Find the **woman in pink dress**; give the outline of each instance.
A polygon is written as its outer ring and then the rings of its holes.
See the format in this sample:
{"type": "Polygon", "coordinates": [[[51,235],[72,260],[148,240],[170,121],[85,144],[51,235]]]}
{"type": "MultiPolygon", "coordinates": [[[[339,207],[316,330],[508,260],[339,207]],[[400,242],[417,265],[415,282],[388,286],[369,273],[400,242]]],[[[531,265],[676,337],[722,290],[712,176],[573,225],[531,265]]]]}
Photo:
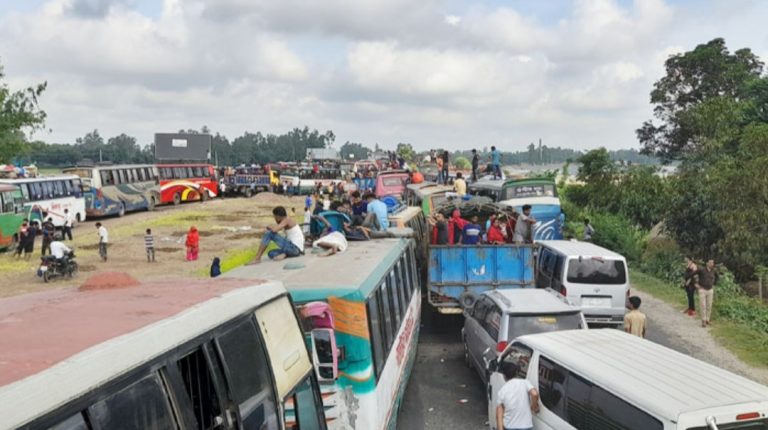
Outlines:
{"type": "Polygon", "coordinates": [[[186,261],[194,261],[198,259],[199,249],[199,233],[196,227],[192,226],[187,234],[186,241],[186,250],[187,248],[186,257],[186,261]]]}

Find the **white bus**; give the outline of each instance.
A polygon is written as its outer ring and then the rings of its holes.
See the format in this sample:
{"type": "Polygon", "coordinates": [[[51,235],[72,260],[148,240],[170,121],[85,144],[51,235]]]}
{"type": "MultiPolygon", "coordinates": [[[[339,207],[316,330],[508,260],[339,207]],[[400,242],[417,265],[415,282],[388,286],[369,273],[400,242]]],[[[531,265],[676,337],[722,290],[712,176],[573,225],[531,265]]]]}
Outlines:
{"type": "Polygon", "coordinates": [[[80,177],[73,175],[58,175],[55,176],[15,179],[1,179],[0,183],[15,185],[19,187],[19,196],[24,202],[24,212],[28,214],[30,221],[38,221],[42,223],[43,219],[52,218],[55,227],[63,227],[65,218],[64,209],[68,209],[74,220],[78,222],[85,221],[86,217],[85,199],[83,195],[80,177]]]}
{"type": "Polygon", "coordinates": [[[78,175],[82,180],[86,206],[88,216],[98,217],[114,215],[123,216],[127,212],[142,210],[153,210],[161,201],[161,195],[157,167],[152,165],[99,165],[95,166],[80,166],[64,169],[64,173],[78,175]]]}
{"type": "Polygon", "coordinates": [[[244,266],[227,273],[227,277],[276,280],[283,283],[300,309],[307,342],[311,345],[326,412],[329,429],[383,430],[396,428],[398,413],[415,359],[421,320],[421,280],[416,263],[416,245],[413,240],[401,238],[351,242],[345,251],[330,258],[323,258],[310,254],[280,262],[264,261],[258,265],[244,266]]]}
{"type": "Polygon", "coordinates": [[[151,282],[96,290],[56,290],[0,300],[0,428],[76,430],[255,429],[326,430],[322,402],[308,351],[288,294],[279,282],[220,280],[151,282]]]}

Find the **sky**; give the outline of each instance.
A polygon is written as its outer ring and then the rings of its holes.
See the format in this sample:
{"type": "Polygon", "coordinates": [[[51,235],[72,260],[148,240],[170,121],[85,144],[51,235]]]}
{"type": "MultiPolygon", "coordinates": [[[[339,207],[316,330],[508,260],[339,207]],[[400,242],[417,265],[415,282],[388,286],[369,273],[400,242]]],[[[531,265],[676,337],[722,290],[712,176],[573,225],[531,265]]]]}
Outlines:
{"type": "Polygon", "coordinates": [[[664,75],[664,59],[721,36],[732,51],[747,46],[766,61],[768,54],[768,1],[758,0],[352,0],[0,0],[0,59],[8,86],[15,90],[47,80],[48,86],[39,103],[48,115],[46,130],[36,132],[31,138],[66,144],[96,128],[105,138],[125,133],[145,144],[153,140],[154,133],[206,126],[233,139],[246,131],[278,134],[302,126],[335,132],[337,145],[349,141],[392,148],[399,142],[409,142],[417,149],[442,148],[454,150],[495,145],[506,151],[522,150],[532,142],[571,148],[639,148],[634,131],[653,114],[648,95],[654,82],[664,75]]]}

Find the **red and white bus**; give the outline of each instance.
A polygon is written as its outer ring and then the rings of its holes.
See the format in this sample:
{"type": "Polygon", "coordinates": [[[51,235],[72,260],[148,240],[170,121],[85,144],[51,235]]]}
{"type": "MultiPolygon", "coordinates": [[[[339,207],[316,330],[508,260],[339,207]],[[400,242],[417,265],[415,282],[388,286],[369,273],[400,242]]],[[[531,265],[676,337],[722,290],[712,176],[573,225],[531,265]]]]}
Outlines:
{"type": "Polygon", "coordinates": [[[177,205],[184,201],[198,200],[203,201],[217,196],[218,192],[218,182],[214,166],[209,164],[158,164],[157,167],[160,180],[161,196],[161,203],[164,204],[172,203],[177,205]]]}

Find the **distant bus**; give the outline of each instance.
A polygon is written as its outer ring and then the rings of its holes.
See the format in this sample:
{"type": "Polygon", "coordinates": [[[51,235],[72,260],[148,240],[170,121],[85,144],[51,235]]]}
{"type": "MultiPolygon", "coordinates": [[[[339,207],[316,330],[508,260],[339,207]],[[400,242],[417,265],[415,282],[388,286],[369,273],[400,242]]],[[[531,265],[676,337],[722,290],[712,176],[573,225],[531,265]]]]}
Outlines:
{"type": "Polygon", "coordinates": [[[160,202],[164,204],[172,203],[177,205],[185,201],[192,201],[194,200],[205,201],[209,198],[217,197],[218,191],[218,183],[214,166],[209,164],[158,164],[156,167],[159,174],[161,195],[160,202]]]}
{"type": "Polygon", "coordinates": [[[21,199],[16,196],[20,194],[17,186],[5,184],[0,184],[0,250],[7,249],[12,246],[17,239],[16,235],[24,219],[24,214],[21,199]]]}
{"type": "Polygon", "coordinates": [[[88,216],[103,216],[114,215],[123,216],[126,212],[142,210],[154,210],[155,206],[160,203],[160,192],[159,181],[156,167],[152,165],[111,165],[107,166],[81,166],[64,169],[62,172],[79,176],[83,184],[83,193],[85,197],[86,211],[88,216]]]}
{"type": "Polygon", "coordinates": [[[563,226],[561,220],[561,207],[554,179],[542,178],[530,178],[526,179],[507,180],[502,187],[502,192],[499,203],[505,206],[514,208],[517,212],[522,213],[522,205],[531,205],[531,214],[538,222],[534,225],[533,236],[534,241],[545,240],[563,240],[563,226]]]}
{"type": "Polygon", "coordinates": [[[287,271],[286,263],[267,262],[235,269],[224,276],[251,279],[268,279],[282,282],[299,308],[307,341],[311,348],[322,393],[329,429],[347,429],[370,430],[395,429],[399,410],[415,359],[421,320],[421,284],[415,257],[415,242],[411,239],[398,238],[351,242],[347,250],[332,257],[333,261],[310,254],[291,259],[292,269],[287,271]]]}
{"type": "Polygon", "coordinates": [[[43,219],[51,218],[55,227],[63,227],[65,220],[64,210],[67,208],[77,222],[83,222],[86,218],[86,204],[80,178],[75,175],[58,175],[56,176],[15,179],[2,179],[0,183],[18,186],[17,198],[24,202],[24,211],[29,217],[31,222],[36,221],[42,223],[43,219]]]}
{"type": "Polygon", "coordinates": [[[294,308],[284,287],[276,282],[217,279],[152,282],[95,291],[67,289],[0,299],[0,344],[0,427],[18,429],[222,429],[277,429],[326,430],[326,424],[318,384],[294,308]]]}

